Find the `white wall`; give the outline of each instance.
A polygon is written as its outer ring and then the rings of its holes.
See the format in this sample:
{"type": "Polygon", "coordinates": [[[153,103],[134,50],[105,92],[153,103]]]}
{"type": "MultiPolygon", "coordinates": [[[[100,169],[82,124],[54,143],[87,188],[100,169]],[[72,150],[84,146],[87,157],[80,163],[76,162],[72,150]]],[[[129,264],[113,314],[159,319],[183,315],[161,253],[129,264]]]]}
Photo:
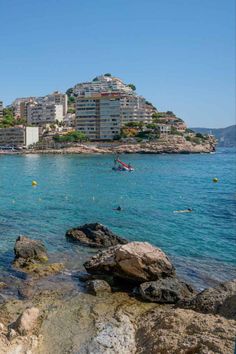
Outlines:
{"type": "Polygon", "coordinates": [[[26,127],[25,130],[25,137],[26,135],[25,143],[26,147],[27,147],[32,144],[37,143],[39,140],[39,128],[37,127],[26,127]]]}

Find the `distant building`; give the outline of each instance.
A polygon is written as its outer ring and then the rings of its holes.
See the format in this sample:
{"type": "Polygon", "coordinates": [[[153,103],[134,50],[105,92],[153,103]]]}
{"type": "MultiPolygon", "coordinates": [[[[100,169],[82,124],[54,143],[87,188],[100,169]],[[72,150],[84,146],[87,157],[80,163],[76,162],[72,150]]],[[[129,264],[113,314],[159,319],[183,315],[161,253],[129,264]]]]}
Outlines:
{"type": "Polygon", "coordinates": [[[67,114],[68,106],[68,98],[66,94],[61,93],[57,91],[54,92],[44,97],[43,101],[47,104],[48,103],[54,103],[56,105],[62,105],[63,107],[63,117],[67,114]]]}
{"type": "Polygon", "coordinates": [[[78,131],[84,132],[89,139],[94,140],[111,140],[120,133],[120,94],[108,94],[98,94],[91,97],[78,97],[76,105],[76,127],[78,131]]]}
{"type": "Polygon", "coordinates": [[[0,122],[3,118],[3,103],[4,102],[0,101],[0,122]]]}
{"type": "Polygon", "coordinates": [[[14,114],[14,118],[17,119],[27,119],[27,108],[28,104],[32,103],[35,101],[35,97],[26,97],[24,98],[16,98],[11,105],[13,109],[14,114]]]}
{"type": "Polygon", "coordinates": [[[157,124],[157,127],[161,135],[162,134],[170,134],[171,132],[171,125],[163,124],[157,124]]]}
{"type": "Polygon", "coordinates": [[[102,139],[100,140],[113,139],[115,135],[119,135],[121,127],[130,122],[141,122],[148,123],[152,122],[152,114],[157,110],[141,96],[137,95],[131,87],[125,84],[118,78],[106,75],[97,76],[92,82],[86,82],[78,84],[73,88],[73,93],[76,97],[76,126],[78,130],[85,132],[90,139],[102,139]]]}
{"type": "Polygon", "coordinates": [[[0,131],[0,146],[5,146],[24,147],[28,147],[33,144],[38,142],[39,140],[39,128],[37,127],[15,127],[11,128],[1,128],[0,131]]]}
{"type": "Polygon", "coordinates": [[[28,124],[36,125],[41,126],[49,123],[53,124],[58,122],[62,122],[64,117],[63,112],[63,105],[61,104],[48,103],[42,102],[43,103],[38,103],[34,102],[36,103],[29,104],[27,108],[27,120],[28,124]]]}

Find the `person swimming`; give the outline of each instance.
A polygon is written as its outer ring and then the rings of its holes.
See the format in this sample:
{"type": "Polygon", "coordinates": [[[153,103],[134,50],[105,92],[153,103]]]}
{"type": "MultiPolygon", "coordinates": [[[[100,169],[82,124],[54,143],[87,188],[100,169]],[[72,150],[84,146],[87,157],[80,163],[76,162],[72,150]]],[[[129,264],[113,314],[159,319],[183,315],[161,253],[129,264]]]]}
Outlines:
{"type": "Polygon", "coordinates": [[[122,209],[119,205],[118,207],[113,209],[113,210],[117,211],[121,211],[122,209]]]}
{"type": "Polygon", "coordinates": [[[189,208],[187,209],[181,210],[177,210],[173,212],[175,213],[189,213],[193,211],[193,209],[189,208]]]}

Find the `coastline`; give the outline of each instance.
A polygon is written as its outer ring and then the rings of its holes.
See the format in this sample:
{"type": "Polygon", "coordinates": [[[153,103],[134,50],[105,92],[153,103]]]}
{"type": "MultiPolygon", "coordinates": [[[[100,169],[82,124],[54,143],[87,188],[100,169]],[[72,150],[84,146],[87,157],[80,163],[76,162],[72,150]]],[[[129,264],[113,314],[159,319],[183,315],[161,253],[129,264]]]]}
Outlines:
{"type": "Polygon", "coordinates": [[[169,136],[162,139],[152,142],[130,143],[83,143],[74,145],[68,147],[64,146],[60,148],[44,148],[42,149],[38,148],[15,151],[0,151],[0,155],[14,155],[37,154],[133,154],[131,153],[140,154],[183,154],[206,153],[211,153],[215,151],[216,143],[214,139],[199,144],[187,141],[183,136],[169,136]]]}

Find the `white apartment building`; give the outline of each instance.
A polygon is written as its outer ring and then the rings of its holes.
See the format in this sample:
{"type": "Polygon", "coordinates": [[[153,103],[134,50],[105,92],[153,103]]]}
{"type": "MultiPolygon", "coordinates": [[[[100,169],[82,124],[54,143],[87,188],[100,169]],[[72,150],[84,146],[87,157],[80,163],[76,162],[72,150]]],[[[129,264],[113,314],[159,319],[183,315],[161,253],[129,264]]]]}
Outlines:
{"type": "Polygon", "coordinates": [[[76,104],[76,127],[78,131],[84,132],[89,139],[94,140],[111,140],[120,133],[120,94],[99,94],[95,96],[85,97],[78,97],[76,104]]]}
{"type": "Polygon", "coordinates": [[[4,119],[3,118],[3,101],[0,101],[0,120],[4,119]]]}
{"type": "Polygon", "coordinates": [[[28,147],[33,144],[38,142],[39,140],[39,128],[37,127],[15,127],[11,128],[1,128],[0,131],[0,146],[5,146],[24,147],[28,147]]]}
{"type": "Polygon", "coordinates": [[[36,103],[30,104],[28,105],[27,116],[27,121],[29,124],[42,126],[49,123],[54,124],[52,123],[62,122],[64,117],[63,112],[63,105],[59,104],[49,103],[41,102],[43,103],[36,103]]]}

